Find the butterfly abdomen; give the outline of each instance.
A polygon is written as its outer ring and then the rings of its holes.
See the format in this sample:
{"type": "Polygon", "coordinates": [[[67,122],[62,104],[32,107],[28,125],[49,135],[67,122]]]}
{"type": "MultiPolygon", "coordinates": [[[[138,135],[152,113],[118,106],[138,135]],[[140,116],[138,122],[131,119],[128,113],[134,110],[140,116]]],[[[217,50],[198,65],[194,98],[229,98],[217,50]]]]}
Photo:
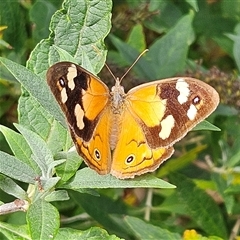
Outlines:
{"type": "Polygon", "coordinates": [[[119,140],[119,133],[122,125],[121,118],[121,114],[117,113],[119,114],[113,114],[113,116],[111,120],[111,129],[109,139],[110,137],[110,148],[112,152],[116,147],[117,143],[119,140]]]}

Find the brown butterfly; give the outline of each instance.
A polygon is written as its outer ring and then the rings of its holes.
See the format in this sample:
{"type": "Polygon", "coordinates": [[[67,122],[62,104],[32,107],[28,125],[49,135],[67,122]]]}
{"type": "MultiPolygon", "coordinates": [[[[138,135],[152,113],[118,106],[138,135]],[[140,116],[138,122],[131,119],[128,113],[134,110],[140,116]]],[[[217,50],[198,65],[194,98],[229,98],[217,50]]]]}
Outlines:
{"type": "Polygon", "coordinates": [[[187,77],[173,78],[163,79],[140,85],[125,93],[123,88],[120,84],[121,80],[117,79],[110,92],[108,88],[100,79],[81,67],[71,62],[59,62],[50,67],[47,73],[47,81],[57,101],[61,107],[66,117],[72,138],[79,154],[85,161],[88,166],[96,171],[100,174],[111,174],[118,178],[132,178],[136,175],[154,171],[160,164],[171,156],[174,151],[173,144],[185,136],[191,129],[208,116],[215,110],[219,102],[219,95],[211,86],[199,80],[187,77]]]}

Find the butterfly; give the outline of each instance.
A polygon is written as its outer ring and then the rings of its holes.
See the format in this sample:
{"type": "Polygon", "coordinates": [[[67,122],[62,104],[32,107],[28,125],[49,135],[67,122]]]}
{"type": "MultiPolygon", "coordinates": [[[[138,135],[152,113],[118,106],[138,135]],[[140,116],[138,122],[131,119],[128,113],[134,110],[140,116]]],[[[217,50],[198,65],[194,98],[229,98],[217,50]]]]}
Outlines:
{"type": "Polygon", "coordinates": [[[219,103],[219,96],[216,90],[207,84],[199,80],[188,77],[177,77],[164,79],[142,84],[125,93],[120,80],[116,77],[115,84],[111,90],[98,78],[83,68],[71,62],[59,62],[50,67],[47,72],[47,82],[52,92],[65,115],[70,130],[71,136],[78,152],[88,166],[102,175],[111,173],[110,174],[120,179],[129,178],[156,170],[162,162],[170,158],[174,151],[173,145],[187,134],[190,130],[214,111],[219,103]]]}

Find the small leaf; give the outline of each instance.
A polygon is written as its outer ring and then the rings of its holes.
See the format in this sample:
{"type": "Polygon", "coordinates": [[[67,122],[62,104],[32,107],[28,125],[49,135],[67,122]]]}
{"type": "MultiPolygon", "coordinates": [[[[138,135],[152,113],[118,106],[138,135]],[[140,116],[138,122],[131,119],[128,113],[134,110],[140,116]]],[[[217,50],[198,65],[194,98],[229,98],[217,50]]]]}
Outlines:
{"type": "Polygon", "coordinates": [[[236,35],[230,34],[226,34],[226,36],[228,36],[233,42],[233,52],[234,58],[238,68],[238,71],[240,71],[240,57],[239,55],[240,51],[239,53],[240,41],[240,25],[239,22],[235,28],[235,31],[236,35]]]}
{"type": "Polygon", "coordinates": [[[27,213],[27,217],[26,217],[29,228],[31,239],[40,239],[38,240],[54,239],[56,235],[60,225],[60,218],[58,210],[53,206],[49,203],[41,199],[40,199],[31,204],[27,213]]]}
{"type": "Polygon", "coordinates": [[[14,179],[24,182],[28,183],[35,184],[35,178],[38,174],[39,173],[35,173],[33,169],[28,165],[26,163],[22,162],[18,159],[4,152],[0,152],[0,173],[1,173],[14,179]]]}
{"type": "Polygon", "coordinates": [[[76,151],[70,151],[66,153],[61,152],[55,156],[55,159],[66,159],[66,162],[56,167],[56,171],[59,177],[60,175],[61,177],[61,182],[65,182],[69,180],[76,172],[83,161],[76,151]]]}
{"type": "Polygon", "coordinates": [[[65,61],[74,62],[72,63],[78,64],[78,63],[74,57],[69,54],[70,53],[65,50],[55,45],[53,45],[53,48],[55,48],[59,55],[59,61],[65,61]]]}
{"type": "Polygon", "coordinates": [[[240,185],[233,185],[229,186],[229,187],[225,189],[224,193],[229,194],[239,194],[240,190],[240,185]]]}
{"type": "Polygon", "coordinates": [[[49,172],[49,166],[54,160],[51,152],[48,148],[45,142],[35,133],[29,130],[22,126],[21,125],[15,124],[16,128],[21,132],[28,143],[32,151],[33,155],[32,157],[33,159],[38,165],[42,172],[43,177],[47,177],[46,178],[51,176],[49,172]]]}
{"type": "Polygon", "coordinates": [[[143,27],[141,24],[136,24],[131,31],[127,41],[127,45],[128,44],[141,52],[145,50],[146,48],[146,44],[144,32],[143,27]]]}
{"type": "Polygon", "coordinates": [[[58,177],[50,177],[52,178],[43,179],[45,178],[40,178],[41,184],[42,182],[42,188],[45,190],[43,191],[48,191],[54,188],[59,181],[61,179],[58,177]]]}
{"type": "Polygon", "coordinates": [[[27,193],[18,185],[11,179],[5,176],[0,174],[0,189],[1,189],[5,192],[17,198],[27,200],[28,198],[27,193]]]}
{"type": "Polygon", "coordinates": [[[240,149],[235,153],[234,154],[232,150],[232,154],[234,155],[231,156],[225,164],[230,168],[234,167],[238,167],[239,166],[240,158],[240,149]]]}
{"type": "Polygon", "coordinates": [[[209,122],[205,120],[204,120],[196,126],[194,127],[192,131],[204,130],[215,131],[220,131],[222,130],[209,122]]]}
{"type": "Polygon", "coordinates": [[[30,148],[26,141],[22,135],[4,126],[0,126],[0,130],[4,135],[12,151],[16,157],[20,160],[33,168],[35,172],[39,172],[40,174],[40,170],[36,163],[31,159],[31,157],[32,153],[30,148]]]}
{"type": "Polygon", "coordinates": [[[69,196],[67,191],[65,190],[57,190],[59,191],[54,191],[49,194],[45,197],[45,199],[47,202],[56,201],[62,201],[69,200],[69,196]]]}
{"type": "Polygon", "coordinates": [[[224,179],[222,175],[213,172],[211,175],[212,178],[217,188],[218,192],[222,197],[224,200],[224,204],[226,208],[228,214],[231,215],[233,212],[233,208],[235,203],[234,198],[232,195],[226,194],[225,190],[227,189],[228,185],[229,185],[228,180],[224,179]]]}
{"type": "Polygon", "coordinates": [[[35,1],[30,9],[29,14],[32,23],[34,23],[33,34],[33,39],[34,37],[35,41],[39,41],[42,39],[47,37],[49,33],[49,32],[48,28],[45,27],[49,25],[52,16],[56,9],[53,4],[49,1],[35,1]],[[44,16],[43,14],[44,12],[44,16]]]}
{"type": "Polygon", "coordinates": [[[13,47],[16,52],[25,51],[26,42],[28,39],[28,35],[26,25],[28,24],[27,19],[24,13],[24,9],[18,1],[11,1],[3,0],[5,1],[0,1],[1,17],[1,23],[0,25],[7,25],[8,27],[4,34],[4,39],[13,47]]]}

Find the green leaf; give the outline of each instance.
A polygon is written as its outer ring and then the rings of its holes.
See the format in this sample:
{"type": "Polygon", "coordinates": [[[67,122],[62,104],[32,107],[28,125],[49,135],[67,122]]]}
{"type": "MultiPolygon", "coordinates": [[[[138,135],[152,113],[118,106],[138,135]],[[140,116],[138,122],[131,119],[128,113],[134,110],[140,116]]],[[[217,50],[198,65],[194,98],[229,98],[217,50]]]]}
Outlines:
{"type": "Polygon", "coordinates": [[[0,232],[6,236],[8,240],[9,239],[26,240],[32,240],[32,239],[29,234],[28,230],[27,225],[15,225],[7,223],[1,221],[0,224],[0,232]]]}
{"type": "Polygon", "coordinates": [[[226,163],[226,166],[230,168],[234,167],[238,167],[239,166],[240,158],[240,148],[239,151],[238,151],[231,156],[226,163]]]}
{"type": "Polygon", "coordinates": [[[1,189],[5,192],[11,195],[17,197],[15,198],[23,199],[27,200],[28,199],[27,194],[24,190],[11,179],[5,176],[0,174],[0,189],[1,189]]]}
{"type": "Polygon", "coordinates": [[[174,173],[170,176],[170,180],[177,185],[177,192],[178,200],[183,204],[187,215],[191,217],[198,225],[201,228],[209,235],[213,235],[221,237],[224,239],[227,239],[227,233],[222,213],[214,200],[202,190],[197,187],[191,180],[179,174],[174,173]]]}
{"type": "Polygon", "coordinates": [[[165,35],[156,41],[149,49],[148,57],[153,65],[155,77],[155,79],[160,78],[164,78],[172,76],[180,73],[184,71],[186,64],[187,55],[189,47],[193,40],[193,35],[194,35],[192,27],[193,12],[189,12],[191,13],[181,18],[173,28],[165,35]]]}
{"type": "Polygon", "coordinates": [[[24,182],[34,184],[35,182],[35,177],[40,174],[35,172],[34,171],[30,166],[16,158],[4,152],[0,152],[0,173],[1,173],[14,179],[24,182]]]}
{"type": "Polygon", "coordinates": [[[240,44],[240,24],[239,22],[235,28],[235,33],[236,33],[235,35],[231,34],[226,34],[226,36],[228,36],[233,42],[233,52],[234,58],[238,68],[238,71],[240,71],[240,50],[239,52],[240,44]]]}
{"type": "Polygon", "coordinates": [[[76,151],[69,151],[71,152],[64,153],[60,153],[55,156],[55,159],[66,159],[66,162],[57,167],[56,166],[56,171],[59,177],[60,175],[61,177],[61,182],[65,182],[69,180],[76,172],[83,161],[79,155],[76,151]]]}
{"type": "Polygon", "coordinates": [[[77,60],[72,56],[65,50],[57,46],[53,45],[53,46],[56,50],[59,55],[59,61],[68,61],[72,62],[76,64],[78,64],[77,60]]]}
{"type": "MultiPolygon", "coordinates": [[[[54,154],[62,150],[67,150],[71,146],[72,142],[70,135],[67,128],[65,127],[66,123],[63,116],[64,122],[64,126],[54,119],[53,115],[52,117],[53,111],[51,114],[44,109],[34,98],[30,97],[21,96],[19,101],[19,105],[20,123],[22,125],[28,126],[28,128],[35,132],[44,139],[49,147],[54,154]],[[58,139],[58,141],[55,140],[58,139]]],[[[56,109],[56,120],[59,113],[63,115],[61,110],[56,109]]]]}
{"type": "Polygon", "coordinates": [[[144,33],[143,26],[140,24],[136,24],[131,31],[127,41],[127,44],[140,51],[141,52],[145,50],[146,48],[146,43],[144,33]]]}
{"type": "Polygon", "coordinates": [[[57,190],[59,191],[54,191],[49,194],[45,197],[45,199],[47,202],[56,201],[62,201],[69,200],[69,196],[67,191],[63,190],[57,190]]]}
{"type": "Polygon", "coordinates": [[[191,6],[192,6],[192,7],[197,13],[199,10],[198,4],[197,0],[186,0],[187,3],[191,6]]]}
{"type": "Polygon", "coordinates": [[[61,179],[58,177],[52,177],[45,179],[46,178],[41,179],[40,177],[40,179],[42,186],[42,187],[46,193],[46,191],[51,191],[59,181],[61,179]]]}
{"type": "Polygon", "coordinates": [[[49,165],[54,161],[51,151],[48,148],[46,144],[41,137],[40,137],[35,133],[30,130],[29,130],[22,126],[17,124],[15,124],[16,128],[20,131],[28,143],[31,149],[33,154],[32,158],[37,164],[41,170],[42,172],[43,177],[45,177],[46,178],[51,176],[51,172],[48,172],[52,169],[49,169],[49,165]]]}
{"type": "Polygon", "coordinates": [[[163,202],[158,206],[154,207],[155,212],[157,209],[161,214],[161,212],[164,213],[169,212],[167,213],[176,214],[185,215],[186,213],[186,211],[184,207],[185,206],[182,202],[178,200],[178,196],[176,192],[174,192],[165,198],[163,202]]]}
{"type": "Polygon", "coordinates": [[[121,239],[114,235],[109,235],[107,231],[101,228],[97,227],[92,227],[87,230],[83,231],[71,228],[63,228],[59,229],[58,233],[55,239],[55,240],[70,239],[78,239],[83,240],[85,239],[98,240],[102,239],[107,240],[121,240],[121,239]]]}
{"type": "Polygon", "coordinates": [[[24,163],[25,163],[33,168],[35,172],[39,172],[40,174],[40,170],[38,166],[31,158],[32,152],[27,142],[22,135],[6,127],[2,126],[0,126],[0,131],[2,132],[6,139],[12,151],[16,157],[24,163]]]}
{"type": "Polygon", "coordinates": [[[224,193],[229,194],[239,194],[240,190],[240,185],[233,185],[229,186],[229,187],[225,189],[224,193]]]}
{"type": "MultiPolygon", "coordinates": [[[[13,91],[15,91],[17,90],[13,89],[12,88],[13,92],[12,90],[11,92],[10,83],[8,86],[7,82],[0,81],[0,104],[1,108],[0,109],[0,118],[2,118],[11,108],[11,106],[13,106],[15,102],[14,96],[13,91]],[[9,95],[11,95],[11,98],[9,98],[9,95]]],[[[0,78],[2,81],[1,77],[2,71],[1,65],[0,67],[0,78]]]]}
{"type": "Polygon", "coordinates": [[[41,42],[34,50],[28,63],[28,67],[38,74],[44,74],[49,67],[49,63],[52,64],[59,61],[59,57],[54,46],[56,46],[67,51],[70,55],[76,59],[78,63],[84,66],[83,60],[87,56],[95,73],[98,73],[104,64],[106,56],[106,51],[104,48],[103,40],[107,35],[110,30],[111,22],[110,20],[111,16],[112,1],[108,0],[98,1],[74,0],[68,0],[63,3],[63,8],[55,13],[52,18],[50,26],[50,32],[51,30],[50,38],[41,42]]]}
{"type": "Polygon", "coordinates": [[[154,177],[154,175],[152,174],[147,174],[137,177],[133,179],[121,180],[114,177],[110,175],[100,175],[93,170],[89,168],[86,168],[79,170],[73,178],[69,183],[62,185],[66,188],[72,189],[75,190],[81,188],[174,188],[175,186],[158,178],[154,177]]]}
{"type": "Polygon", "coordinates": [[[149,10],[154,12],[161,12],[161,14],[153,14],[153,16],[145,21],[144,24],[146,27],[160,34],[167,31],[170,28],[174,26],[179,19],[183,14],[181,10],[174,2],[170,1],[157,1],[151,0],[149,6],[149,10]]]}
{"type": "Polygon", "coordinates": [[[124,223],[122,219],[121,215],[126,214],[126,207],[121,201],[117,201],[103,195],[98,196],[98,197],[80,193],[76,192],[72,193],[71,194],[71,198],[73,198],[77,204],[81,206],[81,208],[82,208],[100,224],[106,229],[108,229],[116,233],[121,236],[129,232],[128,228],[124,223]],[[118,215],[116,216],[118,216],[117,220],[112,216],[114,216],[118,215]]]}
{"type": "Polygon", "coordinates": [[[53,206],[49,203],[41,199],[39,199],[39,200],[30,205],[29,209],[27,213],[27,217],[26,217],[29,228],[31,239],[40,239],[38,240],[54,239],[60,226],[60,218],[58,210],[53,206]]]}
{"type": "Polygon", "coordinates": [[[190,163],[197,159],[198,154],[205,149],[206,149],[207,146],[205,145],[200,145],[188,151],[184,154],[177,158],[173,158],[168,161],[162,166],[157,170],[156,176],[160,178],[162,178],[170,173],[176,172],[176,171],[181,169],[185,167],[190,163]]]}
{"type": "Polygon", "coordinates": [[[211,180],[197,179],[193,179],[193,181],[197,187],[198,187],[203,190],[209,190],[216,191],[216,187],[215,183],[211,180]]]}
{"type": "Polygon", "coordinates": [[[56,119],[60,121],[64,126],[65,124],[65,120],[59,106],[51,93],[47,84],[46,81],[44,81],[36,75],[22,66],[7,59],[1,58],[0,56],[0,61],[11,73],[24,87],[41,105],[51,113],[54,112],[55,114],[56,119]]]}
{"type": "Polygon", "coordinates": [[[24,44],[26,47],[27,34],[27,30],[26,25],[28,24],[26,21],[26,17],[24,16],[24,12],[22,7],[21,6],[18,1],[4,0],[5,1],[0,1],[1,17],[1,25],[5,25],[9,27],[4,31],[4,39],[13,47],[16,52],[20,52],[23,50],[24,44]]]}
{"type": "Polygon", "coordinates": [[[203,120],[203,121],[198,124],[198,125],[194,127],[192,131],[204,130],[215,131],[220,131],[222,130],[209,122],[205,120],[203,120]]]}
{"type": "MultiPolygon", "coordinates": [[[[178,22],[167,34],[160,38],[149,48],[149,52],[144,56],[140,58],[138,62],[134,67],[134,69],[137,73],[137,74],[143,78],[154,80],[161,78],[169,77],[182,72],[185,68],[188,50],[191,43],[193,39],[193,30],[191,25],[193,18],[193,12],[183,17],[178,22]]],[[[139,53],[136,49],[129,45],[123,42],[115,36],[109,35],[112,42],[118,50],[123,58],[130,64],[135,60],[139,53]]]]}
{"type": "Polygon", "coordinates": [[[218,192],[222,197],[224,200],[224,204],[229,215],[231,215],[233,212],[234,202],[234,197],[232,195],[226,194],[225,190],[227,189],[228,185],[229,185],[228,180],[224,179],[222,175],[213,172],[211,175],[214,182],[217,188],[218,192]]]}
{"type": "Polygon", "coordinates": [[[132,230],[135,236],[140,239],[155,239],[174,240],[180,240],[182,239],[181,235],[177,233],[173,233],[166,229],[161,228],[157,226],[155,226],[149,223],[147,223],[140,219],[135,217],[126,216],[124,220],[129,226],[132,230]]]}
{"type": "Polygon", "coordinates": [[[53,14],[57,9],[55,7],[51,2],[47,1],[36,1],[32,6],[29,12],[30,19],[33,24],[34,22],[33,37],[36,42],[37,42],[48,36],[49,33],[49,29],[45,26],[49,26],[50,21],[53,14]]]}
{"type": "Polygon", "coordinates": [[[221,2],[222,16],[224,16],[226,18],[234,19],[235,21],[233,22],[239,22],[240,18],[240,6],[238,1],[223,1],[221,2]]]}
{"type": "MultiPolygon", "coordinates": [[[[140,52],[133,47],[123,41],[112,34],[110,34],[109,37],[111,41],[117,49],[118,50],[121,57],[130,65],[135,61],[138,56],[140,52]]],[[[155,79],[154,72],[154,66],[148,60],[148,53],[146,53],[145,56],[143,56],[139,59],[137,63],[133,68],[136,73],[142,78],[149,79],[155,79]]]]}

